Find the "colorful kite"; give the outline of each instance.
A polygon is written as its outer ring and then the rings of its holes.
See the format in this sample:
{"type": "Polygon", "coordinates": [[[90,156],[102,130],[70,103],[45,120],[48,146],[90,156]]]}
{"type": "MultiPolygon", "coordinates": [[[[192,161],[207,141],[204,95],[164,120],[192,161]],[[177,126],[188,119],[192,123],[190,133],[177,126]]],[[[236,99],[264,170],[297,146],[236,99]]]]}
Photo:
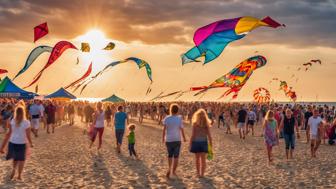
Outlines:
{"type": "Polygon", "coordinates": [[[115,44],[112,42],[108,43],[108,45],[102,50],[113,50],[115,48],[115,44]]]}
{"type": "Polygon", "coordinates": [[[288,85],[286,81],[280,81],[280,89],[278,89],[284,91],[285,95],[295,102],[297,98],[296,94],[292,89],[292,87],[288,87],[288,85]]]}
{"type": "Polygon", "coordinates": [[[201,90],[193,96],[196,96],[207,91],[208,90],[213,88],[226,87],[231,88],[225,92],[220,98],[221,98],[230,94],[230,93],[234,93],[233,98],[232,96],[233,99],[237,97],[239,92],[246,83],[250,77],[253,73],[253,71],[265,65],[267,61],[265,57],[259,55],[247,59],[242,62],[235,67],[235,68],[225,75],[219,78],[214,82],[208,86],[194,87],[191,88],[191,91],[196,91],[201,90]]]}
{"type": "Polygon", "coordinates": [[[35,76],[33,81],[27,86],[25,88],[32,86],[33,84],[37,82],[42,75],[43,71],[45,70],[57,60],[63,53],[65,51],[70,48],[74,49],[78,49],[70,42],[66,41],[59,41],[53,48],[50,56],[49,57],[48,61],[46,64],[39,73],[35,76]]]}
{"type": "Polygon", "coordinates": [[[84,75],[77,80],[73,82],[64,88],[66,89],[74,86],[84,80],[91,74],[92,70],[92,61],[91,63],[88,68],[88,69],[84,74],[84,75]]]}
{"type": "MultiPolygon", "coordinates": [[[[76,91],[80,86],[84,85],[81,90],[81,94],[88,85],[89,84],[99,76],[101,75],[110,68],[111,68],[119,64],[124,63],[131,61],[133,61],[137,64],[139,69],[143,68],[144,66],[146,69],[147,75],[151,82],[152,84],[152,71],[150,65],[145,61],[141,59],[134,57],[130,57],[124,60],[118,61],[116,61],[111,63],[106,66],[105,67],[105,68],[100,71],[95,75],[88,79],[84,80],[77,85],[75,89],[76,91]]],[[[147,91],[149,90],[148,88],[147,91]]]]}
{"type": "Polygon", "coordinates": [[[81,43],[81,51],[84,52],[90,52],[90,47],[89,43],[81,43]]]}
{"type": "Polygon", "coordinates": [[[0,74],[4,74],[9,72],[8,71],[4,69],[0,69],[0,74]]]}
{"type": "Polygon", "coordinates": [[[94,77],[95,78],[100,75],[109,68],[113,67],[119,64],[128,62],[129,61],[133,61],[137,64],[139,69],[143,68],[144,66],[146,69],[147,75],[151,82],[152,82],[152,73],[150,65],[145,61],[135,57],[130,57],[124,60],[118,61],[113,62],[109,64],[101,71],[97,73],[94,77]]]}
{"type": "Polygon", "coordinates": [[[255,102],[260,103],[266,103],[270,102],[270,98],[271,98],[270,92],[266,89],[262,87],[259,88],[255,90],[254,89],[253,97],[255,102]]]}
{"type": "Polygon", "coordinates": [[[13,79],[14,80],[20,75],[24,73],[42,53],[47,52],[51,53],[53,48],[49,46],[39,46],[35,48],[34,48],[30,53],[26,61],[24,66],[16,75],[13,79]]]}
{"type": "Polygon", "coordinates": [[[46,22],[44,23],[43,23],[39,25],[34,27],[34,43],[41,38],[48,34],[48,26],[46,22]]]}
{"type": "Polygon", "coordinates": [[[194,62],[201,62],[197,59],[204,56],[205,57],[204,64],[206,64],[211,61],[217,58],[228,44],[234,41],[242,38],[249,32],[261,26],[265,26],[269,27],[276,28],[280,26],[286,26],[280,24],[269,17],[267,17],[261,20],[257,18],[245,16],[231,19],[227,19],[215,22],[200,28],[194,33],[194,38],[193,38],[195,46],[187,52],[181,56],[183,65],[187,63],[194,62]]]}

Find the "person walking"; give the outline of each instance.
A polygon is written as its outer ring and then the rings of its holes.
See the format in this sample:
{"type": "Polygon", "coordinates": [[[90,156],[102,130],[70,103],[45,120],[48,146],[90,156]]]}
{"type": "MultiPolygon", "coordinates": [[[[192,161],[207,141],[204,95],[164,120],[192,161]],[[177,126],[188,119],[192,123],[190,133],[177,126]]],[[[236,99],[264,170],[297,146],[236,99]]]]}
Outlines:
{"type": "Polygon", "coordinates": [[[12,171],[10,175],[10,179],[13,179],[16,173],[16,170],[18,170],[18,175],[17,179],[22,181],[22,173],[24,168],[25,160],[26,162],[27,143],[29,143],[31,148],[33,145],[31,138],[31,134],[30,123],[26,118],[25,108],[21,106],[16,106],[14,114],[14,118],[7,122],[9,130],[4,139],[0,149],[0,153],[4,153],[4,148],[8,143],[8,151],[6,156],[6,160],[13,159],[13,167],[12,171]]]}
{"type": "Polygon", "coordinates": [[[117,152],[120,153],[121,153],[121,147],[123,139],[123,138],[125,131],[126,124],[128,125],[129,123],[128,114],[123,111],[123,107],[122,106],[118,106],[117,110],[119,111],[114,115],[114,122],[115,132],[116,140],[117,152]]]}
{"type": "Polygon", "coordinates": [[[212,139],[210,129],[211,125],[211,121],[208,117],[206,111],[203,109],[199,109],[198,111],[194,113],[192,120],[192,134],[190,140],[190,152],[194,153],[195,155],[196,168],[198,176],[200,177],[204,177],[205,172],[206,168],[206,156],[208,152],[208,145],[212,146],[212,139]]]}
{"type": "Polygon", "coordinates": [[[179,106],[176,104],[172,104],[170,107],[170,115],[165,118],[163,122],[164,127],[163,128],[162,138],[162,142],[166,144],[166,146],[168,154],[168,170],[166,174],[166,178],[170,178],[171,172],[175,178],[176,176],[177,178],[176,170],[177,170],[180,152],[181,142],[181,134],[184,142],[186,142],[186,138],[184,132],[183,126],[183,122],[182,118],[178,114],[179,110],[179,106]]]}
{"type": "Polygon", "coordinates": [[[282,120],[280,124],[280,130],[284,131],[283,132],[283,136],[285,140],[286,155],[286,159],[292,159],[295,146],[295,131],[296,129],[297,138],[301,137],[300,136],[299,133],[298,122],[293,115],[293,113],[290,109],[286,109],[284,118],[282,120]]]}
{"type": "Polygon", "coordinates": [[[102,107],[102,103],[100,102],[98,102],[96,108],[97,106],[97,108],[93,115],[93,119],[94,129],[92,138],[91,142],[90,147],[91,148],[95,141],[97,135],[98,133],[99,138],[98,151],[101,148],[102,144],[102,140],[104,129],[104,125],[105,113],[102,107]]]}

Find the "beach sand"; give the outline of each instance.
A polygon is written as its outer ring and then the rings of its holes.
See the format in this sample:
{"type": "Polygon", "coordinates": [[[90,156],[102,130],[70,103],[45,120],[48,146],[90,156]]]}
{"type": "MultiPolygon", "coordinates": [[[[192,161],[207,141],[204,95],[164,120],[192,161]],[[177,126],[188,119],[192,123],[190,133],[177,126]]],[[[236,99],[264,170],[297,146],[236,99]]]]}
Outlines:
{"type": "MultiPolygon", "coordinates": [[[[136,150],[140,156],[140,160],[131,159],[128,154],[126,140],[124,140],[123,151],[120,155],[116,153],[114,133],[111,128],[106,128],[104,132],[104,138],[102,150],[98,153],[95,147],[89,151],[88,145],[89,141],[87,136],[83,134],[83,124],[78,121],[74,127],[65,125],[56,129],[56,133],[48,135],[42,130],[40,137],[34,140],[35,147],[31,151],[31,155],[27,162],[23,176],[24,181],[7,181],[6,178],[11,168],[11,162],[3,160],[3,154],[0,163],[0,188],[314,188],[318,187],[329,188],[336,188],[336,146],[322,145],[318,151],[318,159],[310,159],[310,146],[305,143],[305,136],[299,139],[295,153],[295,159],[289,162],[285,161],[284,145],[282,139],[279,146],[274,148],[274,165],[268,165],[263,139],[260,135],[260,127],[256,137],[248,136],[245,141],[240,141],[235,128],[232,135],[227,135],[223,128],[212,127],[212,131],[214,147],[214,160],[208,162],[208,166],[205,179],[196,177],[193,154],[188,152],[188,143],[184,143],[178,170],[178,179],[166,179],[165,174],[167,166],[165,145],[161,141],[162,127],[149,120],[145,120],[143,124],[136,127],[136,150]]],[[[190,136],[190,127],[186,125],[186,135],[190,136]]],[[[1,140],[4,134],[0,134],[1,140]]]]}

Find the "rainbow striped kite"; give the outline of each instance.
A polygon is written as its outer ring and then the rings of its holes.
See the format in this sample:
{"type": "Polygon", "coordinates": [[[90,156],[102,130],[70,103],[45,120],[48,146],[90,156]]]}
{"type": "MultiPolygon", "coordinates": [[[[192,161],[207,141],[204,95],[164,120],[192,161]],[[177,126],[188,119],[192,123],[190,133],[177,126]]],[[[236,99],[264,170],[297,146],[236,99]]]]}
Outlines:
{"type": "Polygon", "coordinates": [[[181,55],[183,65],[187,63],[194,62],[201,62],[197,59],[204,56],[205,57],[204,64],[206,64],[215,59],[221,54],[224,49],[229,43],[242,38],[249,32],[256,28],[261,26],[265,26],[269,27],[276,28],[280,26],[284,26],[286,25],[280,24],[269,17],[267,17],[261,20],[257,18],[245,16],[245,17],[234,18],[232,19],[227,19],[215,22],[200,28],[195,32],[193,40],[196,46],[194,47],[184,54],[181,55]]]}

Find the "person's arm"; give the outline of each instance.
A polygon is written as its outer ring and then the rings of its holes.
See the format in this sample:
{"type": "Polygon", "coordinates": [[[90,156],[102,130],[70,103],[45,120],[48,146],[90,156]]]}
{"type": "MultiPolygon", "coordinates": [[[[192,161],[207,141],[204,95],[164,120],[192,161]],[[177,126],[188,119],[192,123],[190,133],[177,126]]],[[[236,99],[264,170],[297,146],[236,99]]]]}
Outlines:
{"type": "Polygon", "coordinates": [[[183,139],[184,142],[186,142],[185,132],[184,131],[183,127],[180,128],[180,129],[183,139]]]}
{"type": "Polygon", "coordinates": [[[297,137],[298,138],[300,138],[299,129],[297,120],[295,120],[295,126],[297,137]]]}
{"type": "Polygon", "coordinates": [[[26,135],[27,139],[30,144],[31,147],[33,147],[33,144],[31,138],[31,127],[30,127],[26,129],[26,135]]]}
{"type": "Polygon", "coordinates": [[[8,127],[9,129],[5,136],[3,140],[3,142],[0,149],[0,153],[4,153],[4,149],[8,142],[11,135],[12,131],[11,127],[9,126],[9,122],[7,119],[6,125],[7,129],[8,127]]]}
{"type": "Polygon", "coordinates": [[[129,124],[129,118],[127,113],[126,115],[126,122],[128,126],[129,124]]]}
{"type": "Polygon", "coordinates": [[[165,143],[165,139],[166,129],[166,125],[164,125],[162,133],[162,143],[165,143]]]}
{"type": "Polygon", "coordinates": [[[211,132],[209,127],[207,127],[207,133],[210,146],[212,146],[212,137],[211,132]]]}
{"type": "Polygon", "coordinates": [[[281,131],[283,129],[284,125],[284,118],[281,118],[281,119],[279,127],[279,131],[281,131]]]}

